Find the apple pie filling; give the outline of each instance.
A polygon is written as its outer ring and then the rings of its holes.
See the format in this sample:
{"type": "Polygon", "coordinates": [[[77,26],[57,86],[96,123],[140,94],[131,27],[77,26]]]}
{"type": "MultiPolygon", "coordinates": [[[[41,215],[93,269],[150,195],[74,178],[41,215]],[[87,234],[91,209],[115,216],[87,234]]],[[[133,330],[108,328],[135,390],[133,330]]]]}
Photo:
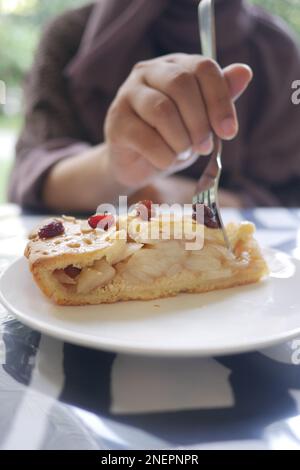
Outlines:
{"type": "Polygon", "coordinates": [[[54,278],[65,288],[80,294],[87,294],[98,288],[108,285],[116,277],[132,284],[143,283],[149,283],[162,277],[172,277],[178,275],[184,271],[202,277],[207,281],[226,278],[235,274],[238,269],[248,266],[249,262],[243,254],[237,258],[233,257],[224,246],[217,243],[207,243],[203,249],[196,251],[187,251],[183,240],[170,240],[152,244],[131,243],[124,240],[116,240],[110,247],[103,250],[103,256],[92,264],[84,267],[70,265],[63,269],[56,269],[53,273],[54,278]]]}

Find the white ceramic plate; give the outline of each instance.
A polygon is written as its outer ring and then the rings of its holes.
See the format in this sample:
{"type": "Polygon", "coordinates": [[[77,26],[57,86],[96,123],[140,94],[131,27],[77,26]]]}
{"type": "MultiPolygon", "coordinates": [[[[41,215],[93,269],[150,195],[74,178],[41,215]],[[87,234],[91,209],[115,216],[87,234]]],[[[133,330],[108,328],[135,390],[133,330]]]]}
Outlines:
{"type": "Polygon", "coordinates": [[[265,254],[271,270],[271,276],[259,284],[202,294],[185,294],[172,298],[144,302],[140,301],[85,307],[59,307],[52,304],[39,290],[34,283],[24,258],[18,260],[5,271],[0,280],[0,297],[7,308],[22,322],[33,328],[51,336],[73,343],[99,349],[145,355],[198,356],[228,354],[259,349],[290,339],[300,334],[300,261],[295,260],[280,252],[268,251],[265,254]]]}

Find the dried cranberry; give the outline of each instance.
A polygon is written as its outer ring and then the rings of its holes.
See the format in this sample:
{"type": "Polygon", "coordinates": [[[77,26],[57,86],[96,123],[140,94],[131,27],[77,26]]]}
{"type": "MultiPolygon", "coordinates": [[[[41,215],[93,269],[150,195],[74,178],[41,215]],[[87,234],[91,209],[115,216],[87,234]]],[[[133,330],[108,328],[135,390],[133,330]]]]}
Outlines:
{"type": "Polygon", "coordinates": [[[111,215],[108,215],[103,219],[100,222],[97,227],[106,231],[115,224],[115,220],[114,216],[110,214],[111,215]]]}
{"type": "Polygon", "coordinates": [[[92,216],[87,220],[92,229],[100,228],[104,230],[108,230],[110,227],[114,225],[115,221],[114,216],[111,214],[104,213],[106,214],[96,214],[92,216]]]}
{"type": "Polygon", "coordinates": [[[218,222],[215,217],[210,219],[208,218],[206,219],[205,217],[204,221],[204,225],[209,228],[213,229],[217,229],[221,227],[220,226],[218,222]]]}
{"type": "Polygon", "coordinates": [[[192,218],[199,223],[202,222],[206,227],[214,229],[220,228],[220,223],[217,214],[217,209],[215,203],[212,208],[212,209],[209,207],[203,204],[193,204],[193,213],[192,218]],[[198,220],[199,214],[198,215],[199,210],[202,206],[203,208],[203,216],[204,220],[202,221],[198,220]]]}
{"type": "Polygon", "coordinates": [[[42,227],[38,232],[39,237],[42,238],[46,239],[55,237],[63,234],[65,230],[62,222],[58,220],[53,220],[53,221],[42,227]]]}
{"type": "Polygon", "coordinates": [[[148,221],[153,217],[155,216],[155,213],[153,203],[151,200],[142,200],[136,204],[137,215],[143,220],[148,221]]]}
{"type": "Polygon", "coordinates": [[[221,228],[221,224],[218,213],[218,209],[216,203],[213,203],[212,205],[212,209],[214,214],[215,223],[218,225],[215,227],[212,228],[221,228]]]}
{"type": "Polygon", "coordinates": [[[82,270],[72,265],[68,265],[64,270],[65,274],[69,276],[69,277],[73,279],[77,277],[80,273],[81,271],[82,270]]]}
{"type": "Polygon", "coordinates": [[[200,220],[198,219],[200,218],[198,213],[196,212],[198,211],[194,211],[192,214],[192,218],[195,222],[199,223],[199,224],[203,222],[204,221],[200,220]]]}

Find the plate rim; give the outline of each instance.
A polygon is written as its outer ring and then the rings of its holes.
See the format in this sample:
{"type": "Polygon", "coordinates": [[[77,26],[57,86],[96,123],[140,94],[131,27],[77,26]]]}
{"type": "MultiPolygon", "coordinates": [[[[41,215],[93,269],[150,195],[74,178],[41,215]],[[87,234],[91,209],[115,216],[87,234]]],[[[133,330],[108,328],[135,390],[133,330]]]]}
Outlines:
{"type": "MultiPolygon", "coordinates": [[[[252,342],[246,344],[224,349],[224,347],[200,348],[183,349],[157,348],[153,349],[141,346],[130,346],[119,341],[117,345],[115,345],[102,339],[100,345],[97,341],[96,337],[93,339],[85,334],[68,331],[64,326],[62,330],[57,327],[39,320],[34,317],[32,319],[27,315],[22,312],[8,301],[3,293],[2,284],[4,278],[8,273],[12,269],[19,264],[26,263],[26,259],[22,255],[8,265],[0,275],[0,301],[8,311],[14,315],[20,322],[34,330],[53,338],[75,345],[112,353],[118,353],[151,357],[209,357],[231,355],[262,350],[291,340],[300,335],[300,326],[287,333],[283,333],[279,335],[272,335],[266,341],[252,342]]],[[[291,260],[300,261],[292,256],[282,251],[270,248],[264,248],[263,252],[282,254],[291,260]]]]}

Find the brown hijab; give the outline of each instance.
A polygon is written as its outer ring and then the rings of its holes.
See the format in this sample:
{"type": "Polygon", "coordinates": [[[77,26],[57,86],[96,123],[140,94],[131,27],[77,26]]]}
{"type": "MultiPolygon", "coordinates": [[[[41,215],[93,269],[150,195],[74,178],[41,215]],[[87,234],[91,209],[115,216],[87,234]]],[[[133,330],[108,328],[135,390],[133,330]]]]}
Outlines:
{"type": "MultiPolygon", "coordinates": [[[[68,78],[73,99],[81,113],[82,119],[93,133],[99,134],[99,109],[104,103],[104,112],[107,112],[107,101],[104,97],[110,100],[127,77],[136,62],[172,52],[182,52],[194,54],[201,53],[197,14],[198,0],[99,0],[95,5],[84,33],[79,50],[64,72],[68,78]],[[101,96],[101,101],[95,99],[96,95],[101,96]]],[[[252,18],[242,0],[217,0],[217,14],[216,18],[218,35],[219,57],[224,56],[224,51],[243,40],[254,26],[252,18]],[[227,34],[227,27],[230,23],[230,34],[227,34]]]]}
{"type": "MultiPolygon", "coordinates": [[[[10,199],[27,206],[38,207],[42,206],[40,195],[47,174],[55,163],[103,141],[103,125],[107,111],[119,87],[124,82],[135,62],[174,52],[200,53],[196,0],[100,0],[94,4],[66,13],[50,25],[41,42],[26,90],[26,122],[18,143],[16,160],[10,184],[10,199]]],[[[299,46],[284,23],[244,0],[216,0],[216,16],[219,63],[223,66],[236,62],[248,63],[254,71],[254,79],[248,90],[237,103],[240,131],[235,141],[225,143],[223,151],[223,172],[221,184],[226,188],[239,192],[245,204],[258,205],[300,204],[300,107],[291,103],[291,86],[293,81],[300,78],[300,65],[299,46]]],[[[202,159],[184,172],[194,178],[199,178],[202,159]]]]}
{"type": "MultiPolygon", "coordinates": [[[[289,38],[292,48],[284,53],[279,37],[275,38],[276,29],[282,33],[283,24],[275,21],[267,14],[243,0],[216,0],[216,21],[219,62],[224,66],[234,62],[245,62],[252,66],[256,75],[251,88],[238,103],[238,112],[240,123],[240,136],[232,142],[225,143],[223,183],[227,186],[248,192],[259,204],[272,205],[280,203],[269,191],[270,185],[288,181],[292,167],[298,176],[300,171],[299,150],[294,151],[283,161],[285,154],[295,143],[295,125],[300,126],[300,111],[290,104],[290,85],[297,75],[291,75],[300,69],[299,51],[289,38]],[[284,119],[291,123],[289,128],[283,123],[284,119]],[[273,143],[280,138],[279,148],[273,143]],[[291,66],[291,58],[294,54],[295,63],[291,66]]],[[[172,52],[200,53],[197,9],[198,0],[99,0],[95,5],[84,33],[79,50],[65,71],[72,96],[93,141],[104,138],[99,133],[99,121],[104,122],[107,109],[119,87],[124,81],[137,61],[172,52]]],[[[187,174],[194,177],[200,174],[202,167],[200,162],[187,170],[187,174]]],[[[288,41],[282,37],[283,43],[288,41]]]]}

